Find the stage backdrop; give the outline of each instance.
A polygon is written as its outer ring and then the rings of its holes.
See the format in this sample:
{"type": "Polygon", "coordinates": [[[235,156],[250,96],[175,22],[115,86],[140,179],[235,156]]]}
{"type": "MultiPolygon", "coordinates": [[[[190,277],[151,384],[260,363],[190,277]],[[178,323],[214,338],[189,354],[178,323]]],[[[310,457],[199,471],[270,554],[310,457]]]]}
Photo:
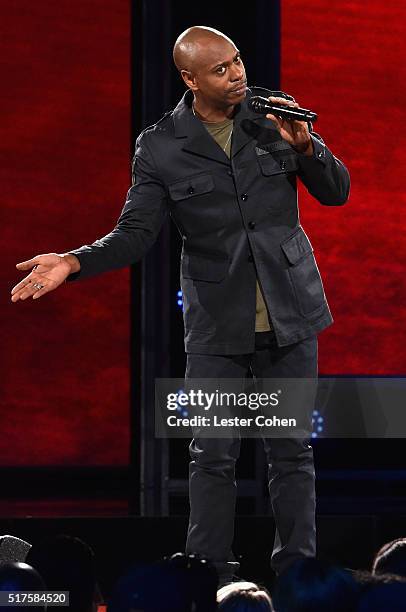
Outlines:
{"type": "Polygon", "coordinates": [[[20,0],[1,4],[2,134],[0,142],[3,225],[2,230],[2,275],[1,410],[0,465],[123,465],[128,463],[129,420],[129,271],[125,270],[85,282],[71,283],[38,300],[11,304],[8,291],[23,275],[15,269],[15,263],[45,252],[63,252],[94,240],[112,229],[123,205],[129,184],[130,126],[130,21],[128,0],[39,1],[20,0]]]}
{"type": "MultiPolygon", "coordinates": [[[[21,0],[1,5],[2,137],[0,141],[3,224],[0,310],[2,321],[0,410],[1,414],[0,465],[124,465],[128,462],[129,425],[129,275],[127,270],[66,286],[40,300],[10,303],[9,290],[21,277],[14,264],[42,252],[62,252],[89,242],[111,230],[121,209],[129,183],[130,135],[129,0],[91,0],[54,2],[21,0]]],[[[320,335],[320,368],[322,373],[405,374],[405,351],[402,342],[405,326],[404,266],[406,251],[403,182],[404,153],[401,114],[405,92],[404,57],[405,43],[400,31],[406,11],[402,2],[331,2],[282,0],[282,88],[321,114],[316,127],[332,150],[348,164],[353,182],[349,203],[341,208],[322,207],[301,189],[301,220],[313,243],[336,324],[320,335]]]]}
{"type": "Polygon", "coordinates": [[[328,1],[282,0],[282,39],[281,88],[293,95],[300,104],[319,113],[320,119],[314,126],[337,157],[341,158],[350,170],[352,183],[350,199],[344,207],[331,208],[320,205],[301,188],[301,221],[312,241],[324,282],[335,324],[320,335],[320,370],[325,373],[376,374],[406,374],[406,349],[404,338],[406,323],[406,296],[404,276],[406,256],[406,203],[404,183],[404,172],[406,157],[404,136],[406,85],[405,63],[406,49],[404,26],[406,19],[406,4],[402,2],[332,0],[328,1]]]}

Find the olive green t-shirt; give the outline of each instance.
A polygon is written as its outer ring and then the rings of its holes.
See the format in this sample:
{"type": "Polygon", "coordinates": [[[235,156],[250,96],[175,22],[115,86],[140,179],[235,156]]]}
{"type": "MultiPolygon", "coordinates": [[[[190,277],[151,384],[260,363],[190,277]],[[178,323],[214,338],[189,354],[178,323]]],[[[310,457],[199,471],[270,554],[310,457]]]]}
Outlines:
{"type": "MultiPolygon", "coordinates": [[[[221,122],[209,122],[201,121],[211,135],[229,158],[231,154],[231,144],[233,125],[233,119],[227,119],[221,122]]],[[[266,307],[261,289],[257,279],[256,286],[256,314],[255,331],[258,332],[269,331],[271,327],[266,307]]]]}

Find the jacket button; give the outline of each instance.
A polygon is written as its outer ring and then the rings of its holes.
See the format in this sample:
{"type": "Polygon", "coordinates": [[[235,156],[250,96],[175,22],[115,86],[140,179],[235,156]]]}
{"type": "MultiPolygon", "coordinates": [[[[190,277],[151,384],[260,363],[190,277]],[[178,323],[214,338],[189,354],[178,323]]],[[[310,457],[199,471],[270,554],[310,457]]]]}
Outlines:
{"type": "Polygon", "coordinates": [[[249,229],[253,230],[253,228],[254,230],[256,225],[254,221],[250,221],[248,224],[249,229]]]}
{"type": "Polygon", "coordinates": [[[233,172],[230,168],[229,170],[228,168],[227,173],[229,176],[233,176],[233,172]]]}
{"type": "Polygon", "coordinates": [[[194,189],[192,186],[188,188],[187,193],[191,195],[193,194],[195,190],[194,189]]]}
{"type": "Polygon", "coordinates": [[[252,254],[251,253],[248,257],[247,261],[251,263],[254,261],[253,258],[252,254]]]}
{"type": "Polygon", "coordinates": [[[241,199],[242,201],[246,201],[248,199],[248,195],[245,193],[241,195],[241,199]]]}

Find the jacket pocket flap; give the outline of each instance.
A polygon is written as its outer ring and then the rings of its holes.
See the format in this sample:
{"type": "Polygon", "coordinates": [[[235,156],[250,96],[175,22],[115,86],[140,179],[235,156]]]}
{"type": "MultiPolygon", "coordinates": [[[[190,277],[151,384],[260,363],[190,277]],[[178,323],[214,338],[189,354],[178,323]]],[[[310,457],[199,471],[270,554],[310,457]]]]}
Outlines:
{"type": "Polygon", "coordinates": [[[307,254],[313,252],[313,248],[308,237],[301,227],[296,233],[291,236],[285,241],[281,243],[281,247],[288,260],[290,264],[295,264],[307,254]]]}
{"type": "Polygon", "coordinates": [[[195,280],[199,280],[215,282],[219,282],[225,277],[229,267],[229,259],[212,258],[208,256],[194,253],[184,253],[182,257],[182,274],[183,278],[190,278],[195,280]]]}
{"type": "Polygon", "coordinates": [[[276,158],[269,154],[267,155],[261,155],[257,157],[261,170],[262,174],[267,176],[272,175],[290,172],[296,172],[298,168],[297,156],[292,154],[283,156],[276,158]]]}
{"type": "Polygon", "coordinates": [[[205,174],[201,174],[189,177],[168,185],[169,193],[172,200],[175,201],[187,199],[199,195],[211,192],[214,188],[214,183],[212,175],[207,173],[205,174]]]}

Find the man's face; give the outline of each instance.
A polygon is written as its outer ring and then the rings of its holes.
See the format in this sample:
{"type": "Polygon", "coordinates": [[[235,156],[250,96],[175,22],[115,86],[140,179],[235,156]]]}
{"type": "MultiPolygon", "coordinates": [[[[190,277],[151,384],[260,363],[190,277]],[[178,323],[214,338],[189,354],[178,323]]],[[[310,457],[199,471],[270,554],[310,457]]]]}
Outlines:
{"type": "Polygon", "coordinates": [[[246,97],[246,78],[245,69],[238,50],[233,44],[225,39],[217,39],[204,45],[200,42],[193,66],[194,70],[187,84],[194,91],[199,91],[201,96],[215,107],[226,107],[240,102],[246,97]]]}

